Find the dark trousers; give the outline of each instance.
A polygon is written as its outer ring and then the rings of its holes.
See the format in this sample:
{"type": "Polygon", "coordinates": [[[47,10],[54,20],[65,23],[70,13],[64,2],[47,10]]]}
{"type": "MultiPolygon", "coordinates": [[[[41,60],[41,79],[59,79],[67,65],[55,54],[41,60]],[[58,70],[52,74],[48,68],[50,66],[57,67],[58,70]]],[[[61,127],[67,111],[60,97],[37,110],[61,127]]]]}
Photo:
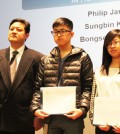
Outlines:
{"type": "Polygon", "coordinates": [[[100,130],[97,126],[95,129],[95,134],[117,134],[113,131],[112,130],[112,126],[109,131],[104,131],[100,130]]]}
{"type": "Polygon", "coordinates": [[[70,119],[66,117],[63,115],[55,115],[50,117],[50,121],[48,125],[48,134],[83,134],[84,124],[84,123],[83,119],[79,118],[75,120],[70,119]]]}
{"type": "Polygon", "coordinates": [[[10,132],[0,131],[0,134],[35,134],[35,132],[10,132]]]}

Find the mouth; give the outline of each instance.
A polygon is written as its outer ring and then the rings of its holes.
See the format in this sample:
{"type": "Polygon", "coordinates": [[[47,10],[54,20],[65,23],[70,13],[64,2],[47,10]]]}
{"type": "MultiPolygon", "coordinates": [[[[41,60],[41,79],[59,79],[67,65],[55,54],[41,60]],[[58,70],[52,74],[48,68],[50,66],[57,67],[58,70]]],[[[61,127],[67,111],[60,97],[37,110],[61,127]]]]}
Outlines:
{"type": "Polygon", "coordinates": [[[115,50],[111,50],[111,53],[116,53],[118,51],[115,50]]]}
{"type": "Polygon", "coordinates": [[[10,35],[10,38],[17,38],[17,36],[15,35],[10,35]]]}

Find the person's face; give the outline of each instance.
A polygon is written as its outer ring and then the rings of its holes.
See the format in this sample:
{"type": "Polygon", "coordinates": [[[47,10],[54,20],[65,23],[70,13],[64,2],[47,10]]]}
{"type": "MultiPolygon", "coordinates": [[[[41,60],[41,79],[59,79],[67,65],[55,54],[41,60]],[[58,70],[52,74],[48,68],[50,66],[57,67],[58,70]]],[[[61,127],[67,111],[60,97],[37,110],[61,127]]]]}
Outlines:
{"type": "Polygon", "coordinates": [[[70,44],[71,38],[72,38],[74,34],[67,26],[63,25],[57,27],[56,26],[53,30],[54,35],[53,33],[54,40],[59,47],[62,46],[70,44]]]}
{"type": "Polygon", "coordinates": [[[25,33],[25,25],[19,22],[16,22],[12,24],[9,29],[8,36],[8,40],[12,43],[20,44],[24,44],[25,40],[28,38],[29,34],[30,33],[25,33]]]}
{"type": "Polygon", "coordinates": [[[109,54],[114,58],[120,58],[120,38],[119,37],[115,37],[109,45],[108,43],[107,49],[109,54]]]}

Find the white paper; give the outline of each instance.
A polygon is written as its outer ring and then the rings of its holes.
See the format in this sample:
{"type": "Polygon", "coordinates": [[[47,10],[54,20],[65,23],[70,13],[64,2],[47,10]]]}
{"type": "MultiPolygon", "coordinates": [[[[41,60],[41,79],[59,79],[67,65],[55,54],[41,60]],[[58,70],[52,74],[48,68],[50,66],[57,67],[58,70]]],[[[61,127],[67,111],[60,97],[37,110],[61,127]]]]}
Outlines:
{"type": "Polygon", "coordinates": [[[72,110],[74,110],[76,107],[76,87],[74,86],[67,86],[65,87],[41,87],[43,100],[43,111],[44,111],[50,114],[61,114],[69,112],[72,110]]]}
{"type": "Polygon", "coordinates": [[[116,97],[95,97],[94,108],[94,113],[93,124],[98,125],[105,125],[107,124],[112,126],[116,125],[120,125],[120,98],[116,97]]]}

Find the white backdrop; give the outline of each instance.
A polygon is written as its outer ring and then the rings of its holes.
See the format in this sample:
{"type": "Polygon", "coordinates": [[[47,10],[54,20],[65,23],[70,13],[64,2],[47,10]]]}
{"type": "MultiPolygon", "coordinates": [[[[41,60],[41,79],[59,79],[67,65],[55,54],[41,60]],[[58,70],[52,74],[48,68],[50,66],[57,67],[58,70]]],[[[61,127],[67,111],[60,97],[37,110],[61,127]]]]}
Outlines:
{"type": "MultiPolygon", "coordinates": [[[[26,43],[27,46],[32,48],[45,54],[48,54],[52,48],[56,45],[53,40],[53,38],[50,32],[52,29],[52,24],[55,19],[59,17],[67,17],[73,21],[74,25],[74,30],[75,34],[72,40],[72,44],[76,46],[84,48],[90,56],[93,62],[94,68],[95,68],[101,65],[102,53],[102,49],[103,41],[104,37],[109,30],[120,27],[120,0],[104,0],[106,2],[102,0],[98,0],[97,3],[92,2],[92,0],[74,0],[75,1],[73,2],[80,3],[72,6],[61,6],[46,8],[39,8],[39,4],[37,8],[34,8],[36,7],[29,9],[24,3],[25,0],[0,0],[0,49],[9,46],[9,43],[7,39],[8,29],[9,24],[11,20],[18,17],[27,19],[31,24],[31,31],[30,36],[26,43]],[[86,1],[91,1],[91,3],[90,3],[86,1]],[[84,1],[84,5],[82,2],[84,1]]],[[[33,2],[37,2],[37,0],[35,1],[33,2]]],[[[30,3],[31,0],[29,0],[30,3]]]]}

